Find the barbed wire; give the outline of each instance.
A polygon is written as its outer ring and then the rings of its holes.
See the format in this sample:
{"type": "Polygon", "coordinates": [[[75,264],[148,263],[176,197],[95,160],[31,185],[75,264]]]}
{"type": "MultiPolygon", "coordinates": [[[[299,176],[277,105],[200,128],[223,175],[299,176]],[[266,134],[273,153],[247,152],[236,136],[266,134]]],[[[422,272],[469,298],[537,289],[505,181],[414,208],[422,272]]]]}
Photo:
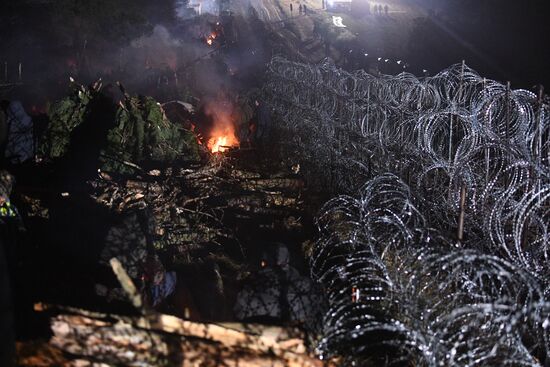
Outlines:
{"type": "Polygon", "coordinates": [[[275,57],[270,64],[263,97],[273,110],[283,138],[280,145],[284,154],[299,161],[310,184],[339,195],[324,206],[318,216],[319,236],[311,257],[312,276],[324,286],[329,308],[324,319],[324,334],[317,348],[322,357],[339,357],[343,364],[355,365],[369,361],[389,365],[411,364],[430,366],[516,365],[539,366],[550,361],[550,108],[541,90],[539,95],[483,78],[464,64],[454,65],[432,77],[418,78],[410,74],[372,76],[362,71],[347,73],[327,61],[319,65],[306,65],[275,57]]]}

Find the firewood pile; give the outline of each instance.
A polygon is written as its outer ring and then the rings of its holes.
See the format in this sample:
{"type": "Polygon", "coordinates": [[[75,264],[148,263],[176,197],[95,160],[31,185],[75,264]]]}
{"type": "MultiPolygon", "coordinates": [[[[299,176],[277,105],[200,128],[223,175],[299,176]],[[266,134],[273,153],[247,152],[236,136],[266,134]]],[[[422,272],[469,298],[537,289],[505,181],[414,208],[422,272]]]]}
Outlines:
{"type": "MultiPolygon", "coordinates": [[[[250,275],[246,262],[240,262],[225,251],[224,244],[228,241],[238,241],[238,234],[223,223],[230,215],[246,224],[258,217],[271,218],[271,228],[275,231],[298,231],[302,225],[300,221],[303,183],[297,175],[291,174],[267,177],[258,172],[238,168],[230,158],[218,156],[205,165],[178,169],[154,170],[145,175],[125,180],[118,180],[101,171],[96,179],[87,183],[93,188],[91,196],[97,203],[117,213],[148,210],[153,218],[155,238],[154,255],[164,259],[169,255],[171,264],[200,262],[205,253],[216,260],[232,266],[240,278],[250,275]]],[[[90,362],[100,362],[106,365],[154,366],[216,366],[222,364],[229,366],[317,366],[320,362],[307,351],[304,333],[292,328],[270,327],[253,324],[211,324],[188,321],[152,311],[146,294],[141,294],[143,283],[136,292],[143,300],[134,305],[149,309],[142,316],[134,317],[99,313],[63,306],[55,308],[51,321],[52,336],[51,345],[65,352],[75,366],[90,362]]],[[[140,262],[126,259],[124,265],[130,267],[128,281],[140,283],[140,262]]],[[[119,248],[117,252],[124,258],[126,249],[119,248]]],[[[126,299],[128,292],[119,292],[126,299]]],[[[226,279],[220,278],[222,288],[226,279]]],[[[112,251],[104,256],[118,253],[112,251]]]]}
{"type": "Polygon", "coordinates": [[[304,184],[298,175],[289,172],[267,176],[263,173],[237,167],[234,160],[219,155],[204,165],[196,165],[185,168],[168,168],[162,171],[154,170],[145,175],[125,180],[116,180],[106,173],[100,173],[97,179],[89,182],[93,189],[92,197],[101,205],[117,213],[148,209],[154,218],[156,239],[154,248],[160,251],[172,251],[179,261],[190,261],[193,249],[200,248],[212,243],[222,246],[223,241],[238,240],[233,230],[224,224],[224,219],[230,215],[244,222],[253,220],[278,229],[290,231],[301,229],[300,217],[304,214],[302,209],[304,184]]]}
{"type": "Polygon", "coordinates": [[[84,311],[75,311],[75,313],[58,315],[52,321],[54,336],[51,341],[53,345],[73,355],[78,356],[76,360],[83,365],[88,361],[101,361],[102,365],[155,366],[285,366],[321,366],[321,362],[307,353],[304,343],[304,336],[297,330],[257,325],[234,324],[204,324],[185,321],[172,316],[160,314],[141,318],[127,318],[102,314],[90,314],[84,311]]]}
{"type": "Polygon", "coordinates": [[[190,262],[193,258],[193,251],[215,244],[223,248],[224,241],[238,241],[237,235],[232,228],[224,225],[224,219],[231,215],[244,224],[253,220],[262,225],[260,217],[264,215],[264,224],[287,230],[299,229],[301,225],[298,218],[302,215],[301,211],[303,182],[298,176],[289,174],[279,177],[264,177],[262,173],[249,170],[243,170],[233,165],[231,159],[217,156],[210,163],[182,169],[168,168],[162,172],[154,171],[143,179],[132,179],[124,181],[117,181],[104,174],[92,183],[95,190],[94,197],[100,204],[118,212],[123,212],[133,209],[149,209],[154,217],[156,238],[155,249],[159,251],[170,251],[175,262],[190,262]]]}

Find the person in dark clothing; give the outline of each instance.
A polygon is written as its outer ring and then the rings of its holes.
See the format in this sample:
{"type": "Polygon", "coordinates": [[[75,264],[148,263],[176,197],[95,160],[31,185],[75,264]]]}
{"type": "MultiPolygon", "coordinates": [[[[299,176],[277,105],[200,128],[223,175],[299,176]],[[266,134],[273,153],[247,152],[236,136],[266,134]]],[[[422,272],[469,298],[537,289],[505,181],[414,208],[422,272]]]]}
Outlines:
{"type": "Polygon", "coordinates": [[[302,6],[300,3],[299,8],[299,13],[301,16],[302,12],[302,6]]]}
{"type": "Polygon", "coordinates": [[[384,9],[386,17],[387,15],[388,17],[389,10],[389,6],[387,5],[385,5],[384,9]]]}
{"type": "Polygon", "coordinates": [[[306,6],[304,3],[303,8],[303,14],[306,15],[306,6]]]}
{"type": "Polygon", "coordinates": [[[272,132],[271,125],[271,114],[269,108],[262,102],[256,100],[254,103],[254,112],[253,119],[249,123],[249,134],[253,143],[264,142],[269,140],[271,136],[272,132]]]}
{"type": "Polygon", "coordinates": [[[291,15],[292,17],[293,9],[293,5],[291,2],[289,6],[291,15]]]}

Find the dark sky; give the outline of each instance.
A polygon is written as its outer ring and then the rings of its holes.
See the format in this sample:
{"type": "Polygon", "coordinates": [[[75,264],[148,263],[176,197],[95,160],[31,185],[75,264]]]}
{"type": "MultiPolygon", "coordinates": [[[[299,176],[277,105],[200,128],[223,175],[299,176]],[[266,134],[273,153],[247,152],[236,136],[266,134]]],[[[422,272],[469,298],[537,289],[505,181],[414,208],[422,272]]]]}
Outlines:
{"type": "MultiPolygon", "coordinates": [[[[393,0],[412,3],[424,8],[426,14],[432,13],[431,21],[421,23],[418,30],[419,40],[404,56],[396,55],[428,69],[434,73],[462,60],[484,76],[504,82],[511,81],[514,88],[529,88],[541,82],[550,91],[550,4],[550,0],[393,0]]],[[[23,59],[42,59],[67,53],[76,55],[79,47],[83,48],[84,38],[93,36],[80,35],[71,28],[78,26],[79,17],[86,18],[89,14],[90,0],[0,0],[3,6],[0,16],[0,61],[9,60],[13,63],[23,59]],[[33,11],[29,11],[25,4],[43,2],[59,5],[52,13],[43,12],[40,7],[32,7],[33,11]],[[58,4],[65,4],[75,4],[75,10],[58,4]],[[86,8],[80,15],[78,7],[86,8]],[[50,15],[57,19],[50,22],[50,15]],[[61,14],[59,9],[67,13],[61,14]]],[[[171,0],[94,0],[93,3],[102,3],[111,8],[97,12],[88,28],[90,33],[97,29],[94,45],[101,46],[101,42],[121,43],[140,34],[149,26],[168,19],[171,0]],[[122,16],[117,20],[120,10],[129,11],[132,17],[122,16]]]]}
{"type": "MultiPolygon", "coordinates": [[[[428,10],[433,9],[435,13],[433,26],[444,34],[441,41],[449,47],[437,46],[456,59],[462,56],[470,66],[489,77],[503,81],[511,81],[515,87],[529,88],[535,84],[542,83],[550,90],[550,1],[546,0],[410,0],[428,10]]],[[[430,45],[426,45],[427,58],[425,62],[430,62],[430,45]]],[[[438,60],[431,59],[432,65],[437,64],[438,60]]]]}

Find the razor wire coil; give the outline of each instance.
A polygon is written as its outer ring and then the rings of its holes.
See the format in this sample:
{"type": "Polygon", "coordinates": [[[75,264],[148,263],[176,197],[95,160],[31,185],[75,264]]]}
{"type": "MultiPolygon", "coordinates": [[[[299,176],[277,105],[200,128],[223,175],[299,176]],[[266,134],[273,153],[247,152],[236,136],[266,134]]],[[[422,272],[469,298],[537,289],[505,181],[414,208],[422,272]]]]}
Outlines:
{"type": "Polygon", "coordinates": [[[329,306],[324,319],[323,336],[318,345],[318,352],[323,358],[338,357],[342,365],[382,364],[386,365],[457,366],[514,365],[540,366],[550,362],[550,107],[544,96],[485,79],[464,64],[454,65],[432,77],[418,78],[411,74],[373,76],[361,71],[349,73],[326,61],[319,65],[306,65],[275,57],[268,66],[268,77],[262,94],[276,115],[277,126],[283,131],[281,149],[299,160],[309,183],[339,195],[324,205],[318,217],[319,236],[311,257],[312,276],[323,285],[329,306]]]}

